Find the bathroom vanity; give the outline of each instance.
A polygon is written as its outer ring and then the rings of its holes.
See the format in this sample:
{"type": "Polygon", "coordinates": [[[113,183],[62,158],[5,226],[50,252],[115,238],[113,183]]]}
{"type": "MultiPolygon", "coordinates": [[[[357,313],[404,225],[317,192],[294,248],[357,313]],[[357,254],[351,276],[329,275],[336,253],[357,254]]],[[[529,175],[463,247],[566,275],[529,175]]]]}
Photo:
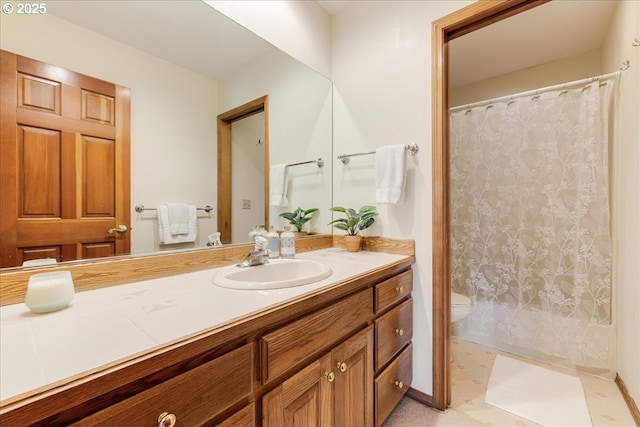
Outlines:
{"type": "MultiPolygon", "coordinates": [[[[328,264],[334,272],[331,276],[316,283],[285,289],[242,291],[218,288],[209,281],[215,269],[199,271],[78,293],[72,305],[57,314],[61,318],[85,310],[92,315],[80,316],[74,321],[95,319],[95,310],[107,316],[112,305],[112,322],[121,322],[121,317],[129,319],[136,332],[122,333],[123,339],[110,342],[94,341],[91,346],[96,352],[95,366],[86,365],[38,388],[23,391],[3,400],[0,406],[0,424],[5,425],[84,425],[189,426],[202,425],[279,427],[288,425],[323,426],[379,426],[409,388],[412,380],[412,265],[415,256],[373,252],[348,253],[341,248],[328,248],[304,253],[297,256],[328,264]],[[129,352],[106,362],[97,354],[131,341],[129,352]],[[141,331],[147,338],[128,339],[141,331]]],[[[17,322],[32,319],[19,304],[2,308],[2,322],[17,322]]],[[[79,354],[67,356],[87,359],[81,342],[72,346],[79,354]]],[[[29,359],[26,355],[13,354],[14,358],[29,359]]]]}

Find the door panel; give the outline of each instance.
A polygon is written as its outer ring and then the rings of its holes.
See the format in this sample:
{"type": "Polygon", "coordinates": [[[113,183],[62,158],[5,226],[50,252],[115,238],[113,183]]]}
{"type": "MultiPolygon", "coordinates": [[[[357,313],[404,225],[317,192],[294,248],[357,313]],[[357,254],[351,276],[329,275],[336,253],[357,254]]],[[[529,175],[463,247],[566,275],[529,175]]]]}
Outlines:
{"type": "Polygon", "coordinates": [[[22,189],[21,218],[47,217],[52,218],[61,216],[60,206],[61,194],[61,134],[57,131],[26,126],[19,126],[18,139],[21,164],[17,168],[22,170],[22,175],[19,179],[22,183],[22,189]]]}
{"type": "Polygon", "coordinates": [[[2,194],[0,221],[2,234],[0,267],[19,266],[24,260],[54,254],[58,261],[99,257],[130,253],[130,233],[107,232],[121,224],[129,226],[130,220],[130,153],[130,90],[117,85],[7,52],[2,50],[1,134],[0,183],[2,194]]]}
{"type": "Polygon", "coordinates": [[[83,173],[83,217],[94,217],[115,216],[115,141],[83,136],[82,141],[82,150],[84,154],[82,167],[83,173]]]}

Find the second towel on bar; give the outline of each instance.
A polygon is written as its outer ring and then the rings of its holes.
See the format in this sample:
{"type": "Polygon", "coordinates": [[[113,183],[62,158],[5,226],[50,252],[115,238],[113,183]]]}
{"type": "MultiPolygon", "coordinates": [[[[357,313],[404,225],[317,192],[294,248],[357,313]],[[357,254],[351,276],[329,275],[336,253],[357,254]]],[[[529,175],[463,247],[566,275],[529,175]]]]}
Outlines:
{"type": "Polygon", "coordinates": [[[404,145],[389,145],[377,149],[375,155],[376,185],[376,203],[400,205],[404,204],[405,194],[406,168],[406,151],[404,145]]]}
{"type": "Polygon", "coordinates": [[[195,242],[197,235],[197,211],[195,205],[190,205],[175,203],[158,206],[158,214],[159,240],[161,244],[174,244],[178,243],[195,242]]]}
{"type": "Polygon", "coordinates": [[[288,206],[288,200],[286,196],[288,179],[287,173],[288,169],[287,164],[278,164],[270,167],[270,206],[283,207],[288,206]]]}

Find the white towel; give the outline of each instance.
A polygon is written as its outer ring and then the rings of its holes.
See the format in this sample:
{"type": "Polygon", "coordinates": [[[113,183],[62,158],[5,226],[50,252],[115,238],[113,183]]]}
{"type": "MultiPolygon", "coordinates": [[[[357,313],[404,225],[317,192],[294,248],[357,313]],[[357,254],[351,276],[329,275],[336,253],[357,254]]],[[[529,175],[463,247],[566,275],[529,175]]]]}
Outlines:
{"type": "Polygon", "coordinates": [[[270,206],[284,207],[288,206],[289,202],[286,196],[288,178],[287,173],[288,169],[286,164],[280,164],[270,167],[270,206]]]}
{"type": "Polygon", "coordinates": [[[168,205],[158,205],[158,212],[159,240],[161,244],[174,244],[178,243],[195,242],[197,235],[197,214],[196,207],[192,205],[186,205],[186,233],[185,230],[185,216],[184,209],[176,206],[178,204],[170,204],[168,205]],[[174,223],[175,227],[172,227],[172,220],[179,221],[174,223]]]}
{"type": "Polygon", "coordinates": [[[405,192],[406,160],[405,145],[393,145],[391,146],[384,146],[376,150],[375,158],[376,176],[376,203],[400,205],[404,204],[405,192]]]}
{"type": "Polygon", "coordinates": [[[189,230],[190,212],[190,206],[186,204],[182,203],[167,203],[168,211],[168,215],[170,230],[171,235],[188,234],[189,230]]]}

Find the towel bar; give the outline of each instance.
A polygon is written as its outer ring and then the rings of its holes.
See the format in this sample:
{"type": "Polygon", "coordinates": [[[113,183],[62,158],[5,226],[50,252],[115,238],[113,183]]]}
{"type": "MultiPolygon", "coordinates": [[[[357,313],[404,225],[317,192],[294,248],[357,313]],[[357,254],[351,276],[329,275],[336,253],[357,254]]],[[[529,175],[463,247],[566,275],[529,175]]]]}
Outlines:
{"type": "Polygon", "coordinates": [[[302,162],[287,164],[288,167],[295,166],[312,163],[316,163],[318,167],[322,168],[324,165],[324,160],[321,158],[316,159],[318,160],[313,160],[302,162]]]}
{"type": "MultiPolygon", "coordinates": [[[[140,213],[146,210],[157,210],[157,208],[145,208],[143,204],[139,204],[134,207],[134,208],[136,212],[140,213]]],[[[214,209],[209,205],[204,206],[206,207],[200,208],[195,208],[198,210],[204,211],[208,213],[209,213],[214,209]]]]}
{"type": "MultiPolygon", "coordinates": [[[[370,152],[359,153],[349,154],[343,154],[338,156],[337,158],[342,161],[343,164],[348,164],[350,160],[350,157],[365,155],[375,154],[375,150],[370,152]]],[[[415,143],[411,143],[406,145],[405,144],[405,149],[408,153],[408,155],[415,155],[419,150],[419,146],[415,143]]]]}

